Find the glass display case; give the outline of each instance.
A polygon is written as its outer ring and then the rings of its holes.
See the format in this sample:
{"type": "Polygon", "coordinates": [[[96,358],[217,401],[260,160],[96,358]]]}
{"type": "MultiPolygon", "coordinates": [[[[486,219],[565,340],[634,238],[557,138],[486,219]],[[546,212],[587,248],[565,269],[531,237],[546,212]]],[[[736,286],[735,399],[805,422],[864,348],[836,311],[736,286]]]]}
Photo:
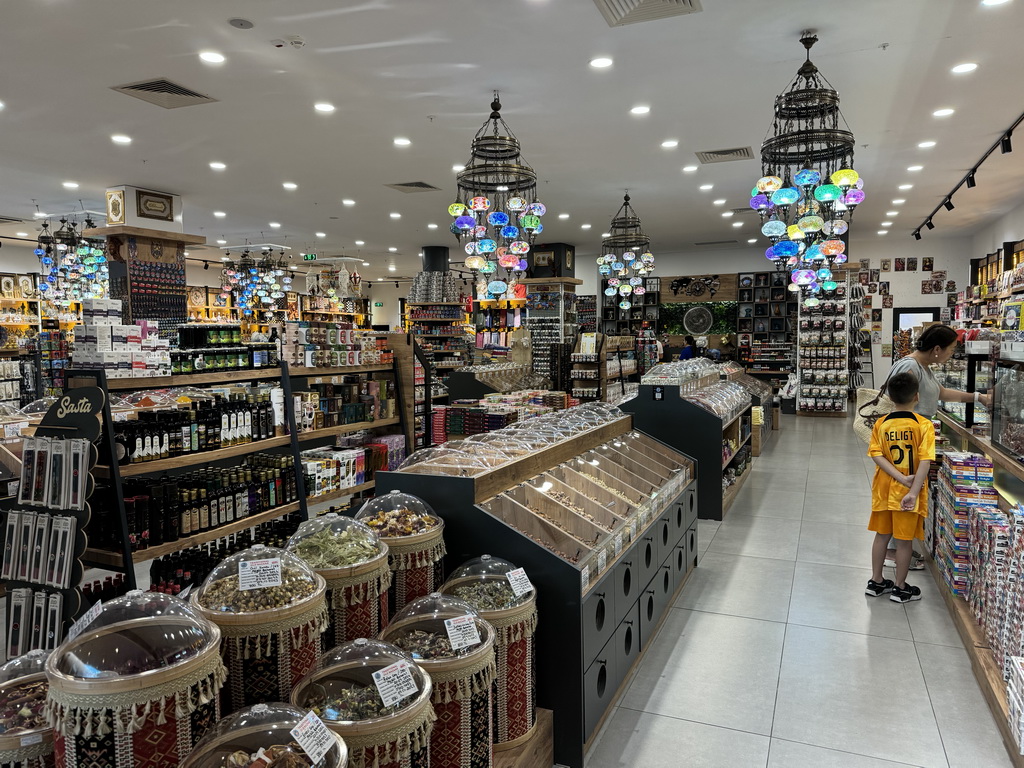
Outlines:
{"type": "MultiPolygon", "coordinates": [[[[965,351],[963,345],[958,345],[957,350],[953,357],[944,363],[933,367],[935,377],[940,386],[967,392],[991,392],[994,382],[994,371],[995,365],[988,354],[972,354],[965,351]]],[[[991,417],[988,409],[980,403],[967,403],[940,401],[939,406],[941,410],[962,425],[980,432],[987,432],[991,426],[991,417]]]]}
{"type": "Polygon", "coordinates": [[[996,365],[993,403],[991,419],[991,439],[993,444],[1001,448],[1019,461],[1024,462],[1024,363],[1000,360],[996,365]]]}

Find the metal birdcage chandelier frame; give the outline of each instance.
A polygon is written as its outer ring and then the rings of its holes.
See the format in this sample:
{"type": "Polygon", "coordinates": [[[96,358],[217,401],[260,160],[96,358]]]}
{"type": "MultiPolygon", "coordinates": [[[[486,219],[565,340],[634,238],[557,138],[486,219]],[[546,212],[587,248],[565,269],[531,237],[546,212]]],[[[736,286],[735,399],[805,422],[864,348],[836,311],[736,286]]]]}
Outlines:
{"type": "Polygon", "coordinates": [[[608,236],[602,239],[602,255],[597,258],[598,268],[601,278],[609,280],[603,294],[609,298],[619,296],[618,306],[621,317],[632,309],[632,297],[645,295],[644,277],[650,274],[655,266],[654,257],[650,250],[650,237],[643,231],[640,218],[630,204],[631,198],[627,191],[619,209],[611,221],[608,236]]]}

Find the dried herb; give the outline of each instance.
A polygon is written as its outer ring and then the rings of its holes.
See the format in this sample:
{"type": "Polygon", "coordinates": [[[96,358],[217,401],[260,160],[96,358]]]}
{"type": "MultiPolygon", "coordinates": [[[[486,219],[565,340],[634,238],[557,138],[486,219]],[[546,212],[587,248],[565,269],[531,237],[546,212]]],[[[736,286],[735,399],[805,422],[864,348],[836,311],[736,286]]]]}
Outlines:
{"type": "Polygon", "coordinates": [[[588,513],[581,507],[573,503],[569,495],[563,492],[554,491],[547,494],[550,498],[569,509],[574,513],[586,519],[595,525],[607,531],[611,531],[613,526],[599,521],[592,515],[588,513]]]}
{"type": "Polygon", "coordinates": [[[383,537],[399,537],[413,535],[435,527],[439,524],[439,519],[431,515],[403,508],[391,510],[382,510],[367,518],[360,518],[360,522],[365,523],[379,535],[383,537]]]}
{"type": "Polygon", "coordinates": [[[402,635],[391,638],[395,645],[410,653],[414,658],[425,659],[451,658],[459,655],[459,652],[453,651],[446,633],[431,632],[422,630],[413,630],[402,635]]]}
{"type": "Polygon", "coordinates": [[[37,681],[14,686],[6,691],[4,700],[0,708],[0,734],[13,735],[46,726],[43,710],[46,699],[48,685],[46,681],[37,681]]]}
{"type": "Polygon", "coordinates": [[[397,706],[385,707],[375,686],[349,688],[333,691],[329,700],[322,705],[317,705],[310,707],[317,715],[327,720],[338,721],[357,721],[380,717],[394,713],[415,696],[411,695],[400,701],[397,706]]]}
{"type": "Polygon", "coordinates": [[[229,612],[255,612],[285,607],[310,596],[317,590],[315,584],[308,579],[307,575],[298,569],[282,565],[281,572],[282,583],[280,586],[259,588],[243,591],[238,589],[238,575],[232,575],[215,581],[206,589],[201,592],[198,598],[200,605],[211,610],[229,612]]]}
{"type": "Polygon", "coordinates": [[[608,485],[600,479],[586,472],[586,467],[581,467],[580,471],[590,480],[624,501],[633,506],[640,504],[643,500],[639,499],[633,500],[628,497],[623,493],[616,489],[608,485]]]}
{"type": "Polygon", "coordinates": [[[479,611],[495,611],[515,607],[520,602],[507,581],[487,580],[482,580],[466,584],[460,585],[453,590],[453,595],[469,603],[479,611]]]}
{"type": "Polygon", "coordinates": [[[579,539],[592,546],[596,545],[599,541],[599,537],[595,537],[586,541],[581,534],[574,533],[556,518],[533,506],[527,506],[533,513],[542,518],[552,525],[564,531],[575,538],[579,539]]]}
{"type": "Polygon", "coordinates": [[[253,754],[246,751],[237,751],[228,756],[223,764],[223,768],[310,768],[313,764],[296,742],[286,745],[276,745],[260,749],[253,754]]]}
{"type": "Polygon", "coordinates": [[[315,569],[339,568],[365,562],[380,554],[379,544],[357,528],[336,533],[328,526],[298,542],[291,550],[315,569]]]}

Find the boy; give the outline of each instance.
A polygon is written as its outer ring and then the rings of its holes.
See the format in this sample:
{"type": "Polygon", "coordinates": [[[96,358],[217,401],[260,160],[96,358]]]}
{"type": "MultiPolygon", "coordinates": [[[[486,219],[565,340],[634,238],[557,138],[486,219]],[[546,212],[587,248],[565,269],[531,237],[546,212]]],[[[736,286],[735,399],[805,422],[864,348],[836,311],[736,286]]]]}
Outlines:
{"type": "Polygon", "coordinates": [[[887,384],[887,394],[893,403],[893,411],[874,425],[868,452],[877,466],[872,485],[872,510],[868,529],[876,533],[872,546],[872,577],[865,590],[867,595],[878,596],[889,592],[892,602],[905,603],[921,599],[921,589],[905,583],[911,561],[913,540],[924,536],[923,521],[927,513],[926,483],[930,465],[934,458],[934,429],[930,420],[912,411],[918,400],[918,380],[912,373],[903,372],[891,377],[887,384]],[[882,570],[890,537],[896,540],[896,582],[884,578],[882,570]]]}

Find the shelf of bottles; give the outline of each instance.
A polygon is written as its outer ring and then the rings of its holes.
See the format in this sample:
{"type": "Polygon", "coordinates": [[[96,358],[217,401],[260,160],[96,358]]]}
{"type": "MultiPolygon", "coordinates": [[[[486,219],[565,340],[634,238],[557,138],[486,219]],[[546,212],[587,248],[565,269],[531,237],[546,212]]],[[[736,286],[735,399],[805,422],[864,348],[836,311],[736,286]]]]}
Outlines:
{"type": "Polygon", "coordinates": [[[848,299],[849,295],[848,278],[836,276],[837,288],[830,297],[823,297],[815,307],[799,306],[797,359],[799,391],[797,401],[797,412],[810,415],[845,414],[848,406],[850,332],[848,299]]]}

